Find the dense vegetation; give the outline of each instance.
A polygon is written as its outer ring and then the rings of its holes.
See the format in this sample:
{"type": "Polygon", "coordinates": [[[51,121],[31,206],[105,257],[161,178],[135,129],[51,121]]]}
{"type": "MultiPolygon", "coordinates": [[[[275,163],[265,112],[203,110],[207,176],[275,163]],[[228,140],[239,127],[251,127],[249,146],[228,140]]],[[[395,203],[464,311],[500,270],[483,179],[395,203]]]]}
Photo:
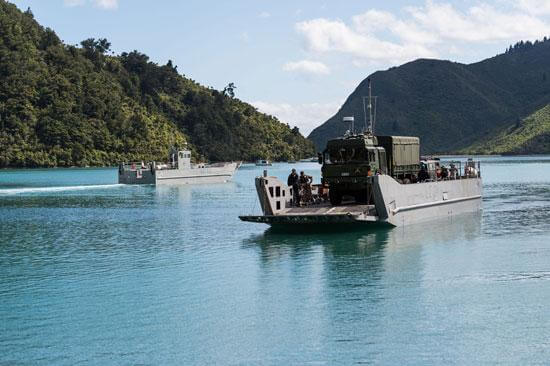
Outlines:
{"type": "MultiPolygon", "coordinates": [[[[505,53],[478,63],[467,65],[446,61],[422,59],[394,68],[372,74],[373,95],[378,95],[376,134],[420,136],[423,153],[446,152],[455,152],[473,144],[484,141],[508,128],[513,128],[517,122],[550,102],[550,43],[547,38],[534,43],[522,41],[509,48],[505,53]]],[[[337,114],[313,131],[310,136],[318,148],[322,148],[328,139],[342,134],[348,127],[342,121],[342,117],[354,114],[357,127],[363,119],[362,96],[368,95],[367,83],[365,79],[350,96],[337,114]]],[[[541,151],[531,145],[525,152],[541,151]]]]}
{"type": "Polygon", "coordinates": [[[115,56],[110,53],[110,43],[105,39],[87,39],[78,47],[64,44],[51,29],[42,27],[35,21],[31,11],[22,12],[14,5],[0,0],[0,167],[15,167],[111,165],[124,160],[164,160],[171,146],[181,146],[187,143],[202,158],[214,161],[229,160],[251,160],[266,158],[276,160],[297,159],[314,154],[313,144],[301,135],[297,128],[292,129],[271,116],[260,113],[252,106],[234,98],[234,84],[222,91],[206,88],[179,74],[172,62],[160,66],[150,61],[148,56],[136,51],[115,56]]]}
{"type": "Polygon", "coordinates": [[[522,120],[518,120],[516,124],[505,129],[487,141],[477,143],[463,150],[464,153],[483,154],[542,154],[550,152],[550,105],[548,105],[522,120]]]}

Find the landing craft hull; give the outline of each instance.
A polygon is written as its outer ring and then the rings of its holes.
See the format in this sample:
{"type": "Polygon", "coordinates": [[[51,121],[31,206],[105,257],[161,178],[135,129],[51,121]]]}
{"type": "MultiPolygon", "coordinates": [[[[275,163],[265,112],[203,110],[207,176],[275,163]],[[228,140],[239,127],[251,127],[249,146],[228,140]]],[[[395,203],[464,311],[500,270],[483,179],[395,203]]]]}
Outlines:
{"type": "Polygon", "coordinates": [[[468,213],[480,211],[482,202],[482,178],[471,178],[412,184],[400,184],[391,177],[382,175],[374,177],[373,184],[375,205],[381,221],[385,221],[395,226],[400,226],[433,220],[468,213]]]}
{"type": "Polygon", "coordinates": [[[259,216],[240,216],[241,220],[250,222],[263,223],[275,226],[295,226],[316,225],[320,227],[329,225],[352,224],[370,227],[383,225],[400,226],[450,217],[467,213],[476,212],[481,209],[482,193],[482,183],[481,178],[468,178],[436,182],[409,184],[401,184],[389,176],[385,175],[372,177],[372,184],[374,205],[361,205],[353,203],[336,206],[331,206],[327,203],[315,204],[305,207],[292,207],[291,202],[291,188],[285,185],[275,177],[256,177],[256,187],[262,209],[264,214],[259,216]]]}
{"type": "Polygon", "coordinates": [[[148,169],[125,170],[119,173],[119,183],[124,184],[152,184],[156,185],[179,184],[193,184],[216,183],[222,183],[231,180],[238,167],[239,163],[226,163],[226,164],[218,166],[200,168],[180,169],[152,170],[148,169]]]}

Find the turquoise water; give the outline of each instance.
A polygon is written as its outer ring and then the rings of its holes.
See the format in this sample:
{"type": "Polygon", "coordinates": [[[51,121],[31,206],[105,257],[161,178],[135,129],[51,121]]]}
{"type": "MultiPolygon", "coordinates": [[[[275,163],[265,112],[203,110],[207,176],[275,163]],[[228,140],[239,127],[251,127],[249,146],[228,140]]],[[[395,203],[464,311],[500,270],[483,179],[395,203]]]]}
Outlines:
{"type": "MultiPolygon", "coordinates": [[[[550,354],[550,157],[484,158],[482,165],[484,180],[484,211],[478,214],[402,228],[365,231],[292,234],[271,231],[266,226],[240,222],[237,215],[259,212],[252,180],[263,169],[244,165],[229,184],[173,187],[129,186],[117,185],[115,169],[23,170],[0,172],[0,364],[45,365],[169,365],[240,364],[244,365],[431,364],[549,364],[550,354]]],[[[285,178],[292,166],[319,177],[319,165],[307,163],[269,167],[270,173],[285,178]]]]}

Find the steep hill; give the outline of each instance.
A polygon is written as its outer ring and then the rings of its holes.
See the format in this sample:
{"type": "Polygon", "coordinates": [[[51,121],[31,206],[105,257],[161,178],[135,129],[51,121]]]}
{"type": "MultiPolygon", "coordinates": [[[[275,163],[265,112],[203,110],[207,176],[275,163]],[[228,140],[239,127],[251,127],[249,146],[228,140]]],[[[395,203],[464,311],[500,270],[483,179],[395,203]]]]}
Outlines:
{"type": "MultiPolygon", "coordinates": [[[[484,61],[468,65],[446,61],[421,59],[384,71],[376,72],[370,76],[373,84],[373,94],[378,96],[376,134],[411,135],[421,137],[423,153],[453,152],[489,137],[542,107],[550,102],[550,40],[540,42],[520,42],[502,54],[484,61]]],[[[348,127],[341,122],[343,116],[354,115],[356,121],[363,121],[362,96],[368,95],[366,78],[348,98],[337,114],[313,131],[309,137],[319,149],[323,148],[327,139],[341,135],[348,127]]]]}
{"type": "Polygon", "coordinates": [[[463,150],[464,153],[479,154],[542,154],[550,152],[550,105],[547,105],[529,116],[523,120],[519,120],[512,126],[505,129],[487,141],[479,142],[463,150]]]}
{"type": "Polygon", "coordinates": [[[111,165],[123,160],[164,160],[171,146],[189,143],[197,155],[209,160],[299,159],[314,154],[313,144],[302,136],[296,128],[292,129],[275,118],[258,112],[254,107],[233,97],[231,87],[223,92],[204,87],[180,74],[172,63],[161,66],[149,61],[149,57],[137,51],[114,56],[109,52],[110,44],[106,39],[89,39],[82,42],[82,47],[63,44],[53,30],[38,25],[31,11],[22,12],[13,4],[0,0],[0,167],[111,165]]]}

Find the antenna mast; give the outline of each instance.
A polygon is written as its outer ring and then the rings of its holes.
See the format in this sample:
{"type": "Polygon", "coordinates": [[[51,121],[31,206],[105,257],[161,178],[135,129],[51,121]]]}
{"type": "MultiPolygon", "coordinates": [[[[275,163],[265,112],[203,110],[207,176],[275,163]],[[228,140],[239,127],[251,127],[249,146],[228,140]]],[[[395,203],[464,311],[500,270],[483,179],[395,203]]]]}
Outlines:
{"type": "Polygon", "coordinates": [[[374,134],[375,121],[376,117],[376,96],[372,96],[371,80],[368,77],[368,97],[363,96],[362,98],[363,102],[364,119],[365,125],[365,132],[368,134],[374,134]],[[375,102],[374,111],[374,117],[373,114],[373,108],[372,101],[373,97],[375,102]],[[368,108],[369,117],[367,122],[367,110],[368,108]],[[368,99],[368,103],[366,106],[365,99],[369,98],[368,99]]]}
{"type": "Polygon", "coordinates": [[[369,77],[368,82],[369,100],[368,99],[369,118],[369,127],[368,131],[372,134],[374,133],[373,124],[373,120],[372,101],[372,94],[371,81],[369,77]]]}

